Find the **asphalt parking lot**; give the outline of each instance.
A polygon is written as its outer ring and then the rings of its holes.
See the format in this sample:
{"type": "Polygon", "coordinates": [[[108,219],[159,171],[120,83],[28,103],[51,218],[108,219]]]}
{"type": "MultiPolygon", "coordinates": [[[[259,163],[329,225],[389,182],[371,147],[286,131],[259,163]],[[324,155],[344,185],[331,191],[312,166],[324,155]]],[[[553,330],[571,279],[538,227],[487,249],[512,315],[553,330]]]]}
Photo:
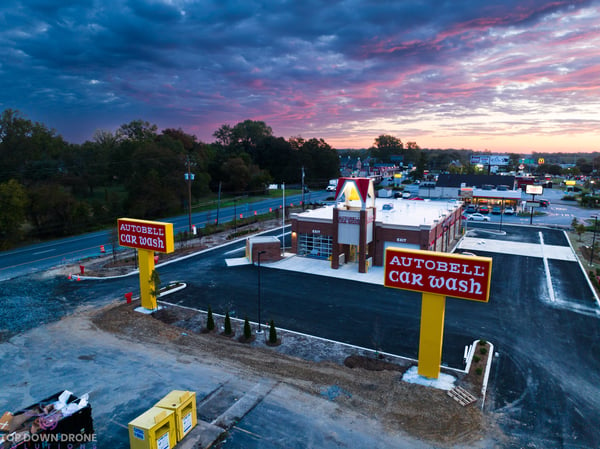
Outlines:
{"type": "MultiPolygon", "coordinates": [[[[600,341],[598,303],[577,261],[568,259],[568,242],[560,230],[535,227],[504,227],[505,234],[482,224],[473,226],[460,248],[493,259],[492,292],[488,305],[453,299],[447,300],[443,364],[462,368],[463,347],[479,337],[495,344],[496,352],[485,408],[509,437],[501,447],[566,447],[591,448],[600,447],[600,341]]],[[[386,289],[380,285],[305,273],[296,273],[264,265],[262,274],[261,307],[263,320],[274,319],[278,326],[413,358],[417,355],[420,306],[419,294],[386,289]]],[[[257,267],[252,265],[227,267],[226,259],[239,256],[240,242],[159,268],[162,281],[185,280],[189,287],[168,299],[183,305],[204,309],[210,304],[216,312],[228,310],[240,318],[257,316],[257,267]]],[[[26,354],[19,354],[14,343],[3,342],[1,403],[26,405],[36,398],[48,396],[45,385],[37,384],[42,373],[55,384],[60,383],[60,371],[74,366],[66,349],[56,350],[56,356],[47,355],[59,341],[57,336],[36,347],[33,343],[45,338],[37,330],[18,337],[28,347],[37,348],[26,354]]],[[[120,279],[74,283],[61,280],[41,280],[39,285],[16,281],[17,287],[30,290],[21,294],[28,301],[27,310],[40,307],[49,322],[69,312],[75,304],[96,307],[136,288],[136,276],[120,279]]],[[[118,386],[120,377],[133,376],[144,370],[144,349],[132,344],[130,348],[120,348],[116,342],[113,349],[138,362],[118,367],[102,354],[93,355],[100,365],[107,364],[95,379],[77,378],[81,387],[91,389],[93,383],[101,395],[124,394],[118,386]]],[[[145,381],[126,394],[131,408],[145,406],[165,379],[159,376],[157,381],[145,381]]],[[[207,395],[215,385],[203,383],[176,360],[162,355],[162,363],[178,367],[175,373],[191,380],[186,387],[207,395]]],[[[246,417],[245,429],[258,428],[279,404],[265,403],[246,417]]],[[[127,422],[126,412],[100,408],[96,409],[106,429],[106,418],[112,416],[115,423],[127,422]]],[[[250,438],[241,431],[223,443],[223,448],[247,448],[250,438]]],[[[77,356],[94,354],[93,341],[80,344],[77,356]]],[[[318,442],[323,435],[307,424],[301,432],[314,432],[313,441],[318,442]]],[[[218,371],[199,374],[214,381],[218,371]]],[[[351,434],[340,441],[352,442],[351,434]]],[[[15,316],[19,314],[17,300],[15,316]]]]}
{"type": "MultiPolygon", "coordinates": [[[[600,360],[597,300],[578,262],[573,259],[568,241],[562,230],[534,227],[504,226],[505,234],[482,225],[470,228],[469,243],[462,248],[493,259],[492,292],[488,305],[453,299],[447,301],[443,358],[444,364],[461,368],[464,345],[480,337],[494,343],[497,352],[486,407],[512,438],[504,447],[522,447],[526,443],[541,447],[600,447],[600,436],[596,430],[600,425],[600,360]]],[[[299,274],[265,267],[263,271],[262,310],[264,318],[273,319],[283,327],[372,348],[376,346],[385,351],[409,357],[417,357],[420,299],[415,293],[391,291],[377,285],[310,274],[299,274]]],[[[192,307],[234,310],[239,317],[256,315],[256,266],[244,266],[225,269],[219,258],[236,257],[234,252],[202,263],[202,275],[193,280],[187,289],[175,295],[172,300],[192,307]]]]}

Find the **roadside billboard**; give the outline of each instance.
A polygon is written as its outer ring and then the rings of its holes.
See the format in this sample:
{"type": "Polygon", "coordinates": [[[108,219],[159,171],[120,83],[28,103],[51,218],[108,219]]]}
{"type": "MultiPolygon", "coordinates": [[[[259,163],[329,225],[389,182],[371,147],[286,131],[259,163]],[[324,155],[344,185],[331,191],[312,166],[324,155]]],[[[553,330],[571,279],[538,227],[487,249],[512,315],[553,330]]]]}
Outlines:
{"type": "Polygon", "coordinates": [[[539,185],[526,185],[526,194],[537,195],[542,195],[543,193],[543,186],[539,185]]]}
{"type": "Polygon", "coordinates": [[[385,268],[384,286],[389,287],[420,292],[483,302],[488,302],[491,281],[492,259],[487,257],[469,256],[427,251],[396,248],[387,248],[385,255],[385,268]]]}
{"type": "Polygon", "coordinates": [[[487,165],[493,165],[500,166],[509,165],[510,161],[510,156],[506,155],[472,155],[470,161],[472,165],[478,164],[487,165]]]}

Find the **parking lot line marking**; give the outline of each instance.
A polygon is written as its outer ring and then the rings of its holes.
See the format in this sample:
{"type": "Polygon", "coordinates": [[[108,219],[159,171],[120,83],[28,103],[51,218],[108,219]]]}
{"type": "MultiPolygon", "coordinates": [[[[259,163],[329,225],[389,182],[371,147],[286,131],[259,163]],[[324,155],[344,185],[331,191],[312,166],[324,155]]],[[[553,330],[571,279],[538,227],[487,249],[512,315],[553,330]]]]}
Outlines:
{"type": "Polygon", "coordinates": [[[544,245],[543,232],[538,233],[540,240],[540,246],[542,258],[543,260],[546,277],[547,286],[549,294],[550,300],[552,302],[556,302],[555,292],[553,288],[551,276],[547,258],[544,251],[544,245]]]}

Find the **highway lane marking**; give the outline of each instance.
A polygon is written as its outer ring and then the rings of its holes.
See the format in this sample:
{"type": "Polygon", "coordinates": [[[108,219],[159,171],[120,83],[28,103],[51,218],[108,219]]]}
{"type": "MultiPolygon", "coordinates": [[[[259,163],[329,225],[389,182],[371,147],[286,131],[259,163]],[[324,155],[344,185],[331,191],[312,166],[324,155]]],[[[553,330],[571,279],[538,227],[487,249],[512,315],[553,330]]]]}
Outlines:
{"type": "MultiPolygon", "coordinates": [[[[65,256],[74,254],[89,250],[96,247],[97,246],[90,247],[65,253],[59,254],[38,259],[11,265],[4,267],[0,267],[0,271],[22,266],[28,265],[58,257],[63,257],[65,260],[65,256]]],[[[67,263],[66,259],[66,261],[61,262],[63,265],[67,263]]],[[[69,263],[74,263],[74,261],[70,259],[69,263]]]]}
{"type": "Polygon", "coordinates": [[[55,247],[54,249],[45,250],[45,251],[34,252],[33,255],[37,255],[56,251],[55,247]]]}

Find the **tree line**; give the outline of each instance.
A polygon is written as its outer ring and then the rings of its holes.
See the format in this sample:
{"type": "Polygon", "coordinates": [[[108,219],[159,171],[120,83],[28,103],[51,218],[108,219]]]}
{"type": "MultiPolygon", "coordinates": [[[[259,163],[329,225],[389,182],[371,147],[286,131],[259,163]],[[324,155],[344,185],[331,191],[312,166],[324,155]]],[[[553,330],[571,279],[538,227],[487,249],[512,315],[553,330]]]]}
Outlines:
{"type": "Polygon", "coordinates": [[[219,190],[224,194],[241,195],[263,194],[270,183],[301,183],[303,167],[307,184],[326,184],[328,179],[337,177],[339,173],[339,158],[335,150],[322,139],[294,137],[287,140],[273,135],[272,129],[263,122],[247,120],[234,126],[224,125],[214,132],[215,142],[205,143],[179,129],[166,129],[159,133],[156,125],[139,119],[122,125],[114,132],[97,130],[92,139],[81,144],[68,143],[52,129],[23,117],[18,111],[6,109],[0,117],[0,248],[8,248],[23,239],[42,239],[71,235],[114,223],[118,216],[152,219],[183,213],[187,207],[188,197],[187,172],[194,173],[191,185],[192,202],[219,190]]]}
{"type": "MultiPolygon", "coordinates": [[[[0,116],[0,249],[8,248],[23,239],[42,239],[71,235],[111,224],[120,216],[154,219],[185,212],[188,206],[188,187],[185,175],[190,171],[194,176],[191,186],[192,203],[217,192],[233,195],[263,194],[270,183],[300,184],[304,175],[305,184],[315,188],[324,187],[328,180],[340,176],[340,164],[348,159],[360,157],[363,162],[410,166],[412,179],[423,179],[426,173],[478,173],[478,168],[470,164],[470,156],[475,152],[464,149],[423,149],[415,142],[403,142],[397,137],[385,134],[377,137],[370,148],[361,150],[335,150],[322,139],[295,137],[287,139],[273,135],[273,130],[262,121],[245,120],[233,126],[223,125],[213,133],[214,143],[204,143],[180,129],[168,128],[159,133],[156,125],[139,119],[122,125],[114,132],[98,130],[91,140],[78,145],[67,142],[52,129],[23,117],[18,111],[7,109],[0,116]]],[[[539,174],[594,175],[600,166],[600,156],[596,153],[533,153],[533,159],[545,158],[546,164],[528,168],[539,174]],[[564,169],[558,164],[574,162],[575,167],[564,169]]],[[[505,169],[518,171],[522,155],[510,153],[510,165],[505,169]]]]}

